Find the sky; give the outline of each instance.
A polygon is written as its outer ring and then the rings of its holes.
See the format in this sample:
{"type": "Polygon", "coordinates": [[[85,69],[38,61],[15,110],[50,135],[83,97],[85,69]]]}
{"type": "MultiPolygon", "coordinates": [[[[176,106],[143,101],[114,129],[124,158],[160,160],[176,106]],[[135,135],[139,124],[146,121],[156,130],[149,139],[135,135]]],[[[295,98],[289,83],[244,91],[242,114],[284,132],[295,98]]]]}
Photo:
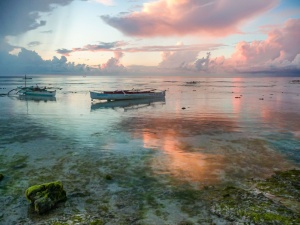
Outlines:
{"type": "Polygon", "coordinates": [[[255,75],[300,76],[300,0],[253,0],[249,1],[239,0],[0,0],[0,75],[41,74],[127,75],[197,75],[201,76],[228,75],[242,75],[251,76],[255,75]]]}

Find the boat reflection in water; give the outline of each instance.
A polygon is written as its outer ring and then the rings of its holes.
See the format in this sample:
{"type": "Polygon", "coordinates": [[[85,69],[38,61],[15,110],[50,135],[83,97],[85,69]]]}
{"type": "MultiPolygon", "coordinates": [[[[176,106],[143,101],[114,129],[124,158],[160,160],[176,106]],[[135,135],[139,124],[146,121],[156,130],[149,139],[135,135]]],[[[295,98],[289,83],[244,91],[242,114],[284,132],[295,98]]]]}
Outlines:
{"type": "Polygon", "coordinates": [[[165,104],[165,97],[161,97],[163,98],[159,98],[139,99],[126,100],[118,101],[105,101],[94,103],[94,101],[91,105],[91,109],[92,111],[97,109],[110,108],[114,109],[115,108],[124,108],[125,112],[127,110],[143,108],[145,107],[152,106],[159,104],[165,104]]]}
{"type": "Polygon", "coordinates": [[[56,101],[56,97],[48,96],[41,96],[25,95],[19,95],[18,98],[19,100],[30,101],[39,102],[44,101],[42,102],[52,101],[56,101]]]}

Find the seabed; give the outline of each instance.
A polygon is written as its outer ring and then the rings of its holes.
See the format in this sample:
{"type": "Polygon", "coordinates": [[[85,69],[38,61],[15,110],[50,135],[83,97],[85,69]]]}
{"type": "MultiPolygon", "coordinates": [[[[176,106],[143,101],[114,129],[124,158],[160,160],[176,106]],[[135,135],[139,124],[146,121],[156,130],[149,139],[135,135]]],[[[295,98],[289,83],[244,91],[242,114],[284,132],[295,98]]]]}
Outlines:
{"type": "MultiPolygon", "coordinates": [[[[28,131],[19,129],[23,134],[16,133],[8,135],[3,133],[1,138],[5,146],[1,146],[0,163],[0,171],[4,176],[0,183],[1,203],[0,222],[5,224],[50,224],[57,225],[65,224],[160,224],[237,224],[241,223],[256,224],[299,224],[300,201],[300,170],[279,171],[265,179],[241,179],[237,182],[230,181],[216,184],[201,185],[180,180],[167,174],[157,174],[153,169],[153,156],[158,153],[150,149],[144,150],[142,155],[139,148],[124,152],[104,152],[88,146],[83,147],[73,140],[61,140],[61,137],[43,131],[33,123],[27,123],[26,127],[28,131]],[[25,190],[30,186],[56,180],[61,180],[67,193],[67,201],[58,204],[56,208],[45,214],[39,215],[33,211],[25,197],[25,190]],[[39,139],[36,138],[39,133],[39,139]]],[[[17,126],[18,120],[12,120],[13,123],[17,126]]]]}

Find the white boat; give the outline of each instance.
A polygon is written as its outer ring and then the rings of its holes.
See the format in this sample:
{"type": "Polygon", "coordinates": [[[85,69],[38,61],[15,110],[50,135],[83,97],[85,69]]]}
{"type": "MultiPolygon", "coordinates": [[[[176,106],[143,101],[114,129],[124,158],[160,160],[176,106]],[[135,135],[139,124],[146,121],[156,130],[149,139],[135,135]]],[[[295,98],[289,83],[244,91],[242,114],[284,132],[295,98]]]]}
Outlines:
{"type": "Polygon", "coordinates": [[[90,91],[90,96],[93,101],[93,99],[106,100],[128,100],[137,99],[156,98],[161,98],[165,96],[165,91],[160,91],[155,89],[149,90],[138,90],[135,89],[131,90],[125,90],[105,91],[90,91]]]}

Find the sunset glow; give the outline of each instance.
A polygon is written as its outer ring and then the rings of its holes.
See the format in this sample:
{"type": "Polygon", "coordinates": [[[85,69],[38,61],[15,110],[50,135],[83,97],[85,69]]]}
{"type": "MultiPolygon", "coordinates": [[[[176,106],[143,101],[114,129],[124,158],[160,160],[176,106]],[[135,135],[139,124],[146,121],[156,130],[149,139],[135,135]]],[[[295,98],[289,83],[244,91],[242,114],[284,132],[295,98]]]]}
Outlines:
{"type": "Polygon", "coordinates": [[[0,70],[2,75],[25,73],[38,74],[85,74],[114,75],[118,74],[145,75],[167,74],[180,75],[185,73],[208,76],[224,74],[236,75],[241,74],[279,74],[283,76],[299,73],[300,48],[298,43],[300,38],[300,6],[298,1],[290,0],[285,1],[275,0],[264,1],[256,0],[238,3],[233,0],[219,0],[215,1],[199,0],[150,0],[135,1],[103,0],[79,1],[81,0],[43,1],[31,0],[24,2],[4,0],[1,4],[0,59],[0,70]]]}
{"type": "Polygon", "coordinates": [[[166,130],[162,139],[160,135],[149,132],[143,132],[143,139],[145,147],[149,147],[154,149],[163,151],[163,156],[160,157],[153,160],[152,165],[153,168],[156,173],[167,173],[179,180],[198,182],[209,184],[217,183],[220,178],[218,173],[224,166],[224,160],[223,156],[215,154],[205,154],[197,152],[188,152],[193,151],[192,147],[187,147],[185,143],[181,139],[181,135],[174,130],[166,130]]]}

